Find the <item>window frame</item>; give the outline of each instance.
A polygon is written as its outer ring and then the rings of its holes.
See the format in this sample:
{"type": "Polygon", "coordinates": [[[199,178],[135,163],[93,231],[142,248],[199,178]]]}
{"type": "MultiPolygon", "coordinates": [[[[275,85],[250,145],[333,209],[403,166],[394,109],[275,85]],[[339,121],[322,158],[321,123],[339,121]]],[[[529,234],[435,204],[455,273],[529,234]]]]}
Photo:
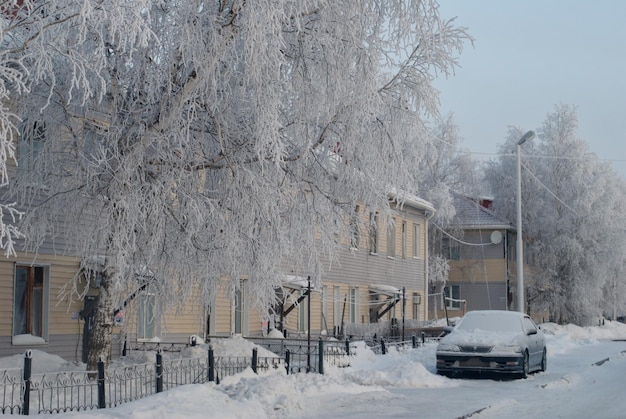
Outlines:
{"type": "Polygon", "coordinates": [[[375,212],[370,214],[369,237],[369,250],[370,254],[374,255],[378,254],[379,243],[378,230],[379,216],[377,212],[375,212]]]}
{"type": "Polygon", "coordinates": [[[25,177],[32,174],[35,170],[38,156],[42,153],[45,143],[47,137],[46,132],[46,124],[42,121],[35,121],[31,123],[28,121],[25,121],[20,128],[17,140],[17,171],[18,177],[25,177]]]}
{"type": "Polygon", "coordinates": [[[456,261],[461,260],[461,248],[459,243],[455,240],[449,237],[443,237],[441,244],[441,252],[444,258],[448,260],[452,260],[456,261]]]}
{"type": "Polygon", "coordinates": [[[354,250],[358,250],[360,245],[360,231],[359,216],[360,208],[357,204],[351,216],[350,223],[350,248],[354,250]]]}
{"type": "Polygon", "coordinates": [[[341,287],[337,285],[333,285],[333,327],[341,327],[342,320],[341,317],[341,300],[342,302],[341,293],[341,287]]]}
{"type": "MultiPolygon", "coordinates": [[[[310,295],[308,295],[298,303],[298,332],[303,333],[307,332],[308,328],[308,308],[310,295]]],[[[299,297],[301,297],[307,293],[307,289],[304,288],[299,291],[299,297]]]]}
{"type": "Polygon", "coordinates": [[[149,292],[144,292],[138,295],[137,316],[137,327],[136,334],[138,342],[148,342],[161,337],[160,317],[158,303],[156,296],[156,294],[149,292]],[[146,313],[147,308],[151,309],[151,313],[146,313]],[[153,332],[148,337],[147,331],[153,332]]]}
{"type": "Polygon", "coordinates": [[[391,218],[387,227],[387,256],[390,258],[395,258],[396,254],[396,226],[395,219],[391,218]]]}
{"type": "Polygon", "coordinates": [[[13,288],[11,333],[13,345],[31,345],[35,344],[30,338],[28,342],[16,342],[15,336],[31,335],[36,338],[40,338],[43,345],[49,342],[49,321],[50,271],[50,265],[46,264],[38,264],[15,262],[13,268],[13,288]],[[26,286],[30,290],[21,298],[26,298],[25,316],[26,330],[21,330],[17,331],[17,326],[16,322],[18,318],[17,311],[18,287],[17,283],[18,279],[18,271],[23,269],[27,272],[26,286]],[[35,289],[40,289],[39,306],[39,320],[38,325],[33,324],[33,317],[32,308],[36,298],[35,294],[35,289]],[[41,286],[35,287],[36,275],[41,275],[41,286]],[[37,327],[41,329],[39,334],[33,334],[33,329],[37,327]]]}
{"type": "Polygon", "coordinates": [[[248,322],[249,318],[248,303],[248,289],[247,280],[241,279],[238,286],[234,291],[232,302],[231,321],[231,333],[235,334],[239,334],[243,336],[247,335],[248,331],[248,322]]]}
{"type": "Polygon", "coordinates": [[[359,308],[360,310],[359,303],[359,286],[351,286],[349,289],[349,323],[359,323],[359,308]]]}
{"type": "Polygon", "coordinates": [[[420,258],[421,254],[421,225],[417,223],[413,223],[413,244],[412,253],[413,253],[412,257],[418,259],[420,258]]]}

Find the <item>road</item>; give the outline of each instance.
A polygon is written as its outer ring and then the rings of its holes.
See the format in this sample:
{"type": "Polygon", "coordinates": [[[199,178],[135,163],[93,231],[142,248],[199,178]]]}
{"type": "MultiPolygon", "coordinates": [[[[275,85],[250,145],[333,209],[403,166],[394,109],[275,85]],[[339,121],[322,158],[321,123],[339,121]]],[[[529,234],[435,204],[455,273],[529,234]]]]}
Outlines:
{"type": "MultiPolygon", "coordinates": [[[[377,392],[354,395],[347,398],[341,403],[329,402],[334,407],[333,416],[344,418],[473,418],[626,418],[626,342],[603,341],[597,343],[581,345],[556,353],[549,354],[547,371],[533,374],[526,379],[499,380],[479,378],[452,379],[451,386],[440,388],[386,388],[387,392],[377,392]]],[[[425,365],[427,369],[434,371],[434,365],[425,365]]]]}

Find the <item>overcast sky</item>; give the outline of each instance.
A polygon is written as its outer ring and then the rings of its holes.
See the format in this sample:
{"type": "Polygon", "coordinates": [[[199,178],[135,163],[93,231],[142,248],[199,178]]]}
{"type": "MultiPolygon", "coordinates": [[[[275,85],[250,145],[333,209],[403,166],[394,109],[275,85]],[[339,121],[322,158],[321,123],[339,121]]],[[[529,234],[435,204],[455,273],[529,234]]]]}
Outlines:
{"type": "Polygon", "coordinates": [[[456,25],[467,27],[475,40],[475,46],[468,45],[460,58],[461,67],[452,78],[438,80],[435,84],[441,93],[442,113],[453,112],[463,138],[462,146],[475,153],[476,158],[484,159],[493,157],[499,144],[503,143],[508,126],[517,126],[524,130],[538,128],[556,104],[575,105],[578,110],[579,126],[578,135],[600,159],[605,160],[626,178],[626,1],[618,0],[473,0],[440,0],[441,16],[448,18],[457,17],[456,25]]]}

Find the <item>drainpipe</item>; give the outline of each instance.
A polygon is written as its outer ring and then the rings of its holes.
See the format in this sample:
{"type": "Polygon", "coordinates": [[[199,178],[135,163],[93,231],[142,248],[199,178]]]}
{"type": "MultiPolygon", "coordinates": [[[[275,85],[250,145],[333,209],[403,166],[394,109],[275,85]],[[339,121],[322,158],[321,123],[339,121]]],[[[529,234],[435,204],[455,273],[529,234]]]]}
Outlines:
{"type": "Polygon", "coordinates": [[[429,233],[429,223],[430,219],[434,216],[435,212],[434,210],[432,211],[425,211],[426,218],[425,229],[425,240],[426,244],[425,249],[425,290],[424,288],[425,312],[424,321],[429,320],[429,300],[428,296],[429,280],[429,271],[428,267],[429,255],[429,239],[428,241],[429,233]]]}

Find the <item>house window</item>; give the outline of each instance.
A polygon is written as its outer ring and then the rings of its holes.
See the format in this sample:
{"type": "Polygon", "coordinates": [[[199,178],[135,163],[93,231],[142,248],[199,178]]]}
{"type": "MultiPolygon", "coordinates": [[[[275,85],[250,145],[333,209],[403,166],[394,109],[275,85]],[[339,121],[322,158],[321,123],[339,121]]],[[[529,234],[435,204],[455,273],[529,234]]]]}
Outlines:
{"type": "Polygon", "coordinates": [[[459,243],[455,240],[453,240],[448,237],[444,237],[442,240],[442,256],[448,260],[460,260],[460,248],[459,243]]]}
{"type": "MultiPolygon", "coordinates": [[[[298,332],[307,332],[308,328],[308,316],[309,296],[306,296],[298,305],[298,332]]],[[[306,294],[306,290],[300,290],[300,297],[306,294]]]]}
{"type": "Polygon", "coordinates": [[[369,244],[369,250],[371,254],[378,254],[378,214],[373,212],[370,216],[370,221],[369,244]]]}
{"type": "Polygon", "coordinates": [[[446,304],[448,309],[456,310],[461,309],[460,292],[460,285],[449,285],[444,288],[444,294],[446,298],[446,304]]]}
{"type": "Polygon", "coordinates": [[[352,323],[357,323],[359,316],[359,300],[358,302],[359,294],[359,287],[350,287],[349,294],[349,321],[352,323]]]}
{"type": "Polygon", "coordinates": [[[328,318],[328,301],[327,303],[328,295],[328,286],[323,284],[321,292],[321,311],[320,330],[328,330],[327,320],[328,318]]]}
{"type": "Polygon", "coordinates": [[[45,123],[38,121],[32,124],[24,124],[21,129],[21,134],[18,140],[18,174],[22,176],[35,171],[37,159],[43,149],[45,138],[45,123]]]}
{"type": "Polygon", "coordinates": [[[407,233],[407,225],[406,221],[402,221],[401,228],[401,255],[404,260],[406,257],[406,251],[407,237],[406,239],[407,233]]]}
{"type": "Polygon", "coordinates": [[[358,249],[359,247],[360,236],[359,215],[359,211],[360,209],[358,205],[357,205],[351,217],[350,222],[350,247],[353,249],[358,249]]]}
{"type": "Polygon", "coordinates": [[[340,286],[334,286],[333,293],[333,325],[337,327],[341,327],[341,291],[340,286]]]}
{"type": "Polygon", "coordinates": [[[233,319],[232,332],[235,334],[246,334],[246,319],[247,315],[246,302],[246,282],[243,280],[241,280],[238,287],[235,290],[233,305],[233,319]]]}
{"type": "Polygon", "coordinates": [[[419,258],[421,250],[420,246],[421,240],[421,226],[418,224],[413,224],[413,237],[412,256],[415,258],[419,258]]]}
{"type": "Polygon", "coordinates": [[[47,339],[47,306],[49,287],[48,282],[48,268],[41,266],[32,266],[16,265],[15,269],[14,286],[13,327],[13,335],[30,335],[39,337],[47,339]]]}
{"type": "Polygon", "coordinates": [[[138,340],[150,340],[159,336],[159,328],[158,313],[156,305],[156,296],[153,294],[143,294],[139,296],[138,307],[138,314],[137,337],[138,340]]]}
{"type": "Polygon", "coordinates": [[[412,300],[412,318],[416,320],[420,320],[420,315],[421,295],[418,293],[413,293],[412,300]]]}
{"type": "Polygon", "coordinates": [[[85,155],[92,156],[98,153],[98,149],[104,145],[106,140],[106,130],[98,126],[87,123],[85,123],[83,131],[84,141],[84,149],[85,155]]]}
{"type": "Polygon", "coordinates": [[[387,256],[391,257],[395,257],[396,249],[396,231],[395,220],[391,218],[387,231],[387,256]]]}

